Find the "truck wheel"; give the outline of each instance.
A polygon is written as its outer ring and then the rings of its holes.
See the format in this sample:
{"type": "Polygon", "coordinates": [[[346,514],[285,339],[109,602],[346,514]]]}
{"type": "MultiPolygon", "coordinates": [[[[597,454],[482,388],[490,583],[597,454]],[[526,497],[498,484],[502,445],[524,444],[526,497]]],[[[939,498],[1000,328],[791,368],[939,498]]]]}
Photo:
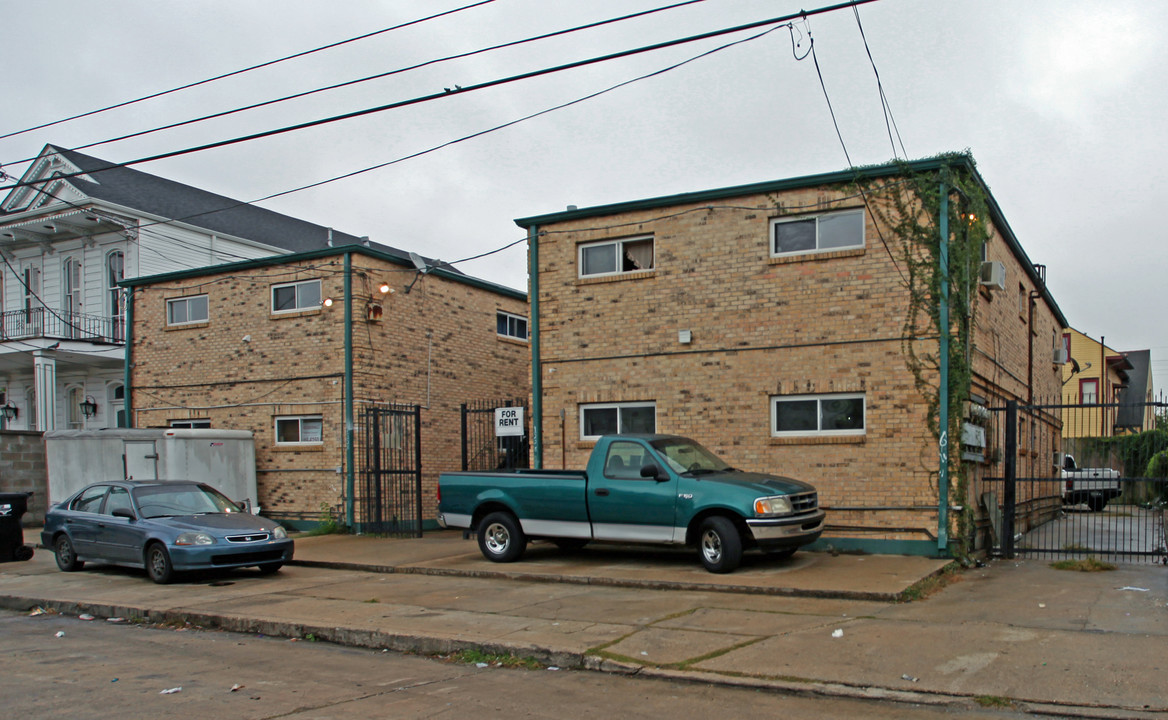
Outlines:
{"type": "Polygon", "coordinates": [[[732,522],[725,517],[715,516],[706,519],[699,528],[698,548],[702,563],[706,570],[713,573],[730,573],[740,565],[742,555],[742,542],[738,531],[732,522]]]}
{"type": "Polygon", "coordinates": [[[483,556],[494,562],[512,562],[518,560],[525,551],[527,540],[516,518],[508,512],[494,512],[485,516],[478,526],[478,543],[483,556]]]}
{"type": "Polygon", "coordinates": [[[1093,512],[1101,512],[1106,505],[1107,499],[1101,496],[1090,496],[1087,503],[1089,508],[1093,512]]]}

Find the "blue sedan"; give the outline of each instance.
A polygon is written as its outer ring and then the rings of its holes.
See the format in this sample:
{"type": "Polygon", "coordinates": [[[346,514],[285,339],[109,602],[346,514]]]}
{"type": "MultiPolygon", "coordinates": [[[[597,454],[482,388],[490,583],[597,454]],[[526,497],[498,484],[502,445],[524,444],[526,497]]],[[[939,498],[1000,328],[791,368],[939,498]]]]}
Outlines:
{"type": "Polygon", "coordinates": [[[102,482],[87,487],[48,509],[41,543],[55,552],[58,568],[68,572],[80,570],[88,560],[145,569],[155,583],[169,583],[177,572],[255,566],[264,574],[274,573],[293,557],[294,542],[277,522],[251,514],[209,485],[188,481],[131,481],[102,482]]]}

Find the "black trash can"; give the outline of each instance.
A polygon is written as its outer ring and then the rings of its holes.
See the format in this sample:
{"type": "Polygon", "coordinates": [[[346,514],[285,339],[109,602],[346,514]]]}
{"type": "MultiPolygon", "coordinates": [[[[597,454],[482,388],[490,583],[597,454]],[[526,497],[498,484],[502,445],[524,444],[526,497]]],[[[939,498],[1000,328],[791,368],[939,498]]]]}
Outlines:
{"type": "Polygon", "coordinates": [[[21,518],[27,510],[28,499],[32,496],[33,492],[18,492],[16,493],[0,493],[0,562],[21,561],[29,560],[33,555],[33,548],[24,544],[21,518]]]}

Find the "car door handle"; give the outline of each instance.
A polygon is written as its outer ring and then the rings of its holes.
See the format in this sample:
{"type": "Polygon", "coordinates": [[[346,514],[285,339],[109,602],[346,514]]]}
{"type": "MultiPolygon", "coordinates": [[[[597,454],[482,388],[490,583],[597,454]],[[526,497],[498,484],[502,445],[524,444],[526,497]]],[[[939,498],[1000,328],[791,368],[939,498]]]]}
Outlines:
{"type": "Polygon", "coordinates": [[[610,494],[608,488],[599,488],[594,491],[597,496],[607,496],[610,494]]]}

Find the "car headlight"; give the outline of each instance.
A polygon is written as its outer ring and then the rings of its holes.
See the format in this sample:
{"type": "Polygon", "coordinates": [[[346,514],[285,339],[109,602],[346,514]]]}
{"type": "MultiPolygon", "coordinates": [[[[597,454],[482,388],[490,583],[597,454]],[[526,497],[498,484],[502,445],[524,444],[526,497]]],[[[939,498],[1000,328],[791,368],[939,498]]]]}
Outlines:
{"type": "Polygon", "coordinates": [[[792,510],[789,498],[785,496],[774,496],[758,498],[754,501],[754,510],[756,515],[764,516],[775,515],[790,514],[792,510]]]}
{"type": "Polygon", "coordinates": [[[287,538],[287,533],[285,529],[281,526],[277,526],[272,532],[272,537],[276,539],[282,539],[287,538]]]}
{"type": "Polygon", "coordinates": [[[209,545],[215,543],[214,539],[206,533],[198,532],[187,532],[179,535],[175,541],[175,545],[179,546],[200,545],[209,545]]]}

